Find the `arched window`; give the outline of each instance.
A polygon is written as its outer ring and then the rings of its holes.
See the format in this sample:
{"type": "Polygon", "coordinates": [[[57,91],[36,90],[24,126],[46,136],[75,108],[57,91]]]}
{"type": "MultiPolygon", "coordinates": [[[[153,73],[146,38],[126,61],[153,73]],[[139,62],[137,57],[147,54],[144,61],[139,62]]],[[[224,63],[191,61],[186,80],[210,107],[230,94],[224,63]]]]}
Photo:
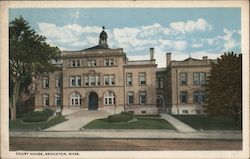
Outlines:
{"type": "Polygon", "coordinates": [[[115,105],[115,96],[113,92],[109,91],[105,93],[104,96],[104,105],[115,105]]]}
{"type": "Polygon", "coordinates": [[[81,105],[81,95],[77,92],[73,92],[72,94],[71,92],[70,99],[70,105],[73,106],[77,106],[81,105]]]}

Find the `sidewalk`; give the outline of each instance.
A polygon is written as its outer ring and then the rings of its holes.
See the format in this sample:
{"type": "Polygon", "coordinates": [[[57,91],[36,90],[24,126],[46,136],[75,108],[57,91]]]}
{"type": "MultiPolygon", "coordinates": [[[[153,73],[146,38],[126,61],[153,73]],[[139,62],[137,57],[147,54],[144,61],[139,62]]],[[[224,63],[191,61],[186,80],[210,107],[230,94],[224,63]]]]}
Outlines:
{"type": "Polygon", "coordinates": [[[160,113],[161,117],[167,121],[172,125],[180,132],[199,132],[188,125],[177,119],[168,114],[164,113],[160,113]]]}
{"type": "Polygon", "coordinates": [[[115,129],[110,130],[106,130],[102,129],[103,130],[93,129],[87,129],[89,130],[75,131],[35,131],[31,132],[17,131],[11,131],[10,133],[10,137],[44,137],[65,138],[99,138],[110,138],[117,139],[121,138],[136,139],[206,139],[219,140],[217,139],[224,140],[240,140],[242,139],[242,135],[241,131],[215,131],[209,132],[211,131],[197,132],[179,132],[172,130],[130,130],[132,129],[126,130],[113,130],[115,129]]]}
{"type": "Polygon", "coordinates": [[[109,114],[102,111],[96,111],[90,112],[92,111],[79,110],[67,116],[68,121],[66,121],[51,127],[47,129],[41,131],[78,131],[82,127],[91,121],[100,118],[104,118],[108,116],[109,114]]]}

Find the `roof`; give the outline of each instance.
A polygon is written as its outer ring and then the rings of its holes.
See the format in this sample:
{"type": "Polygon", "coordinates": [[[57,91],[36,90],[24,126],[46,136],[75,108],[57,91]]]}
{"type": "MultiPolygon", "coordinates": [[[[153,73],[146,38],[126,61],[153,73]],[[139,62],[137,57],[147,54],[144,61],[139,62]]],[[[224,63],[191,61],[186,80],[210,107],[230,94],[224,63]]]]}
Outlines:
{"type": "Polygon", "coordinates": [[[190,57],[184,60],[182,61],[202,61],[202,60],[191,58],[193,57],[190,57]]]}
{"type": "Polygon", "coordinates": [[[102,45],[97,45],[89,48],[87,48],[81,51],[89,51],[103,49],[107,50],[111,50],[111,49],[102,45]]]}

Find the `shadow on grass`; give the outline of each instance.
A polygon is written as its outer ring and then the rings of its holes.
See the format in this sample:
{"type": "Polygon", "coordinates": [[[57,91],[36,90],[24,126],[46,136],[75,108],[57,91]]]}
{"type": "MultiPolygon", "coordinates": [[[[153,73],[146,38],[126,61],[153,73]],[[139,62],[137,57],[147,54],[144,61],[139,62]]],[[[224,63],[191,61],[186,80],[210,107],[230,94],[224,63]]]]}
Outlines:
{"type": "Polygon", "coordinates": [[[211,117],[207,115],[172,115],[176,118],[194,128],[198,130],[236,130],[241,130],[241,123],[236,123],[233,118],[223,117],[211,117]]]}
{"type": "Polygon", "coordinates": [[[64,116],[56,116],[51,118],[47,121],[43,122],[22,122],[22,118],[20,118],[15,121],[9,121],[9,126],[10,130],[20,129],[33,130],[38,130],[45,129],[58,124],[67,120],[64,116]]]}
{"type": "Polygon", "coordinates": [[[163,119],[155,118],[137,118],[137,120],[130,122],[110,122],[106,118],[102,119],[98,119],[93,121],[89,123],[82,128],[87,129],[162,129],[175,130],[175,128],[169,123],[163,119]]]}

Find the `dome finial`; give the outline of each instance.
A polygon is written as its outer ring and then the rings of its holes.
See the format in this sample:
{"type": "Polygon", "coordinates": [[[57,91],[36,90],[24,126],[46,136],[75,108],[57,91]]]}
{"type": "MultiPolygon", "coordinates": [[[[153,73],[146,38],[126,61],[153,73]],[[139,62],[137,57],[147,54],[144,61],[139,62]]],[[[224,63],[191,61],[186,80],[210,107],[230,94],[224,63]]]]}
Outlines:
{"type": "Polygon", "coordinates": [[[105,30],[105,26],[103,26],[102,29],[105,30]]]}

